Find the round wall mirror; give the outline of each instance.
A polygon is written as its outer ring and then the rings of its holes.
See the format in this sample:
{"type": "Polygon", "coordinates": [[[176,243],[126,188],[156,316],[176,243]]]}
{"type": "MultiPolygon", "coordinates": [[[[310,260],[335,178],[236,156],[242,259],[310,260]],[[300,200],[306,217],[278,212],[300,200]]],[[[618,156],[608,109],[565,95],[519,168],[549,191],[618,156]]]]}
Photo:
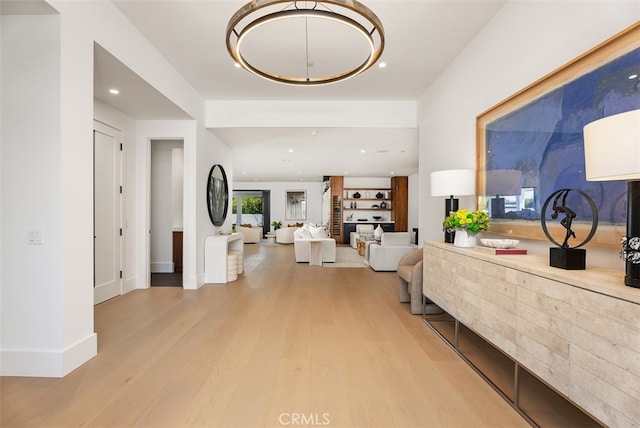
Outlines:
{"type": "Polygon", "coordinates": [[[229,192],[226,174],[222,166],[216,163],[210,170],[207,183],[207,205],[209,216],[214,226],[222,226],[225,220],[228,210],[229,192]]]}

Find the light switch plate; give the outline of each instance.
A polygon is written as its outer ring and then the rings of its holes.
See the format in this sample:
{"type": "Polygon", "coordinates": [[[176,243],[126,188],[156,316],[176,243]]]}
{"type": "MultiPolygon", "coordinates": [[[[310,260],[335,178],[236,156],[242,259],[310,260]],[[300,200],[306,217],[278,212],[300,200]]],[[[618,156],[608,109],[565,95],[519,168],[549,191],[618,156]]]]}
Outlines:
{"type": "Polygon", "coordinates": [[[31,245],[39,245],[43,244],[43,236],[42,229],[32,229],[28,231],[28,244],[31,245]]]}

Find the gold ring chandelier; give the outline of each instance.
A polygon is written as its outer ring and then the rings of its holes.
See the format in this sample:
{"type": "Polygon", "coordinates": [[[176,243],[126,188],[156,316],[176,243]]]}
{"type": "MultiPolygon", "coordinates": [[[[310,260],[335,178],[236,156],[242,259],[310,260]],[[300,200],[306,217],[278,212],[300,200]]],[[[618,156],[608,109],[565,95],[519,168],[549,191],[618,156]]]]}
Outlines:
{"type": "Polygon", "coordinates": [[[350,78],[370,68],[381,57],[385,42],[384,31],[381,21],[371,10],[357,1],[344,0],[295,1],[287,0],[253,0],[238,10],[229,21],[226,33],[227,49],[237,65],[263,78],[280,83],[305,86],[333,83],[350,78]]]}

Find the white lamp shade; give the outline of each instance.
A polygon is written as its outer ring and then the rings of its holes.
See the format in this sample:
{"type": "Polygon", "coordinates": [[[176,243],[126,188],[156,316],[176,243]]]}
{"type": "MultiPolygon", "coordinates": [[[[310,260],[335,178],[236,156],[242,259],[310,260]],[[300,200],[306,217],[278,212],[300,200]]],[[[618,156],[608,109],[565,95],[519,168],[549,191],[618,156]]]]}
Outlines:
{"type": "Polygon", "coordinates": [[[431,197],[454,196],[458,196],[475,195],[475,170],[459,169],[455,170],[447,170],[432,172],[431,175],[431,197]]]}
{"type": "Polygon", "coordinates": [[[586,181],[595,181],[628,180],[640,178],[640,109],[606,117],[587,124],[583,129],[584,135],[585,165],[586,181]]]}

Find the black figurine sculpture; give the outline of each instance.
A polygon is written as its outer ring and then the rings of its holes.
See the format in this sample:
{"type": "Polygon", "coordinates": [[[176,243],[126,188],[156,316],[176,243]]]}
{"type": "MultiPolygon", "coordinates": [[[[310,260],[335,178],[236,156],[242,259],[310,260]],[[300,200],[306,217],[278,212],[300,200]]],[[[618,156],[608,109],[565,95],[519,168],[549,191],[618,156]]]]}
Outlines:
{"type": "Polygon", "coordinates": [[[586,250],[579,248],[589,242],[595,233],[598,223],[598,215],[596,206],[590,196],[580,190],[572,189],[561,189],[552,193],[546,200],[543,206],[542,211],[541,222],[543,230],[548,239],[558,247],[550,247],[550,266],[556,267],[569,270],[584,270],[586,266],[586,250]],[[571,238],[576,239],[575,231],[572,228],[573,221],[577,217],[576,212],[567,205],[567,197],[572,190],[578,193],[589,203],[592,214],[591,230],[585,240],[578,244],[573,246],[568,243],[571,238]],[[561,214],[565,214],[560,223],[566,230],[564,241],[561,243],[555,240],[548,230],[546,223],[546,214],[548,205],[553,200],[551,219],[556,220],[561,214]]]}
{"type": "Polygon", "coordinates": [[[558,217],[559,213],[564,213],[565,217],[560,222],[562,226],[566,229],[566,233],[565,238],[560,248],[570,248],[568,241],[570,237],[576,238],[575,232],[571,228],[572,220],[576,217],[576,213],[569,208],[566,204],[566,200],[568,195],[570,191],[569,189],[563,189],[557,193],[556,191],[557,195],[554,200],[553,205],[553,214],[551,214],[551,218],[555,220],[558,217]],[[561,204],[559,206],[558,202],[562,196],[561,204]]]}

